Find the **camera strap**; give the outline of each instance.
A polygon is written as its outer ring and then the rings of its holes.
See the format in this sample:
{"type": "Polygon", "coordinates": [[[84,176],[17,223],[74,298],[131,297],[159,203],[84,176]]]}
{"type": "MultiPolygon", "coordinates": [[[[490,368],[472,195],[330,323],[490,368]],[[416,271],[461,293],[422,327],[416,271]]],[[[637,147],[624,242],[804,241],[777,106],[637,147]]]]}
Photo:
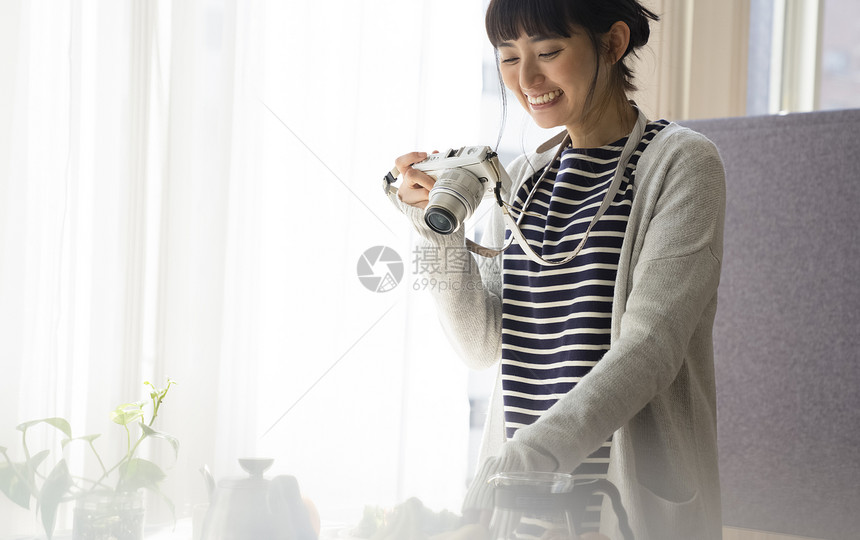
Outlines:
{"type": "MultiPolygon", "coordinates": [[[[550,167],[546,166],[538,180],[534,184],[521,209],[515,207],[503,200],[502,171],[496,170],[496,185],[494,191],[496,202],[500,206],[504,223],[512,233],[503,247],[498,249],[485,247],[466,237],[465,244],[468,250],[483,257],[492,258],[501,254],[511,246],[513,241],[517,241],[526,256],[535,263],[544,266],[560,266],[568,263],[576,257],[584,247],[591,231],[610,206],[622,182],[626,168],[644,133],[648,118],[637,107],[638,117],[635,125],[629,136],[618,162],[613,178],[598,210],[593,217],[576,249],[567,257],[561,260],[550,261],[537,254],[522,232],[519,225],[525,215],[530,213],[526,210],[537,192],[538,187],[544,179],[550,167]],[[511,210],[518,214],[515,219],[511,214],[511,210]]],[[[383,190],[390,200],[398,207],[397,188],[393,185],[399,174],[398,168],[393,168],[383,179],[383,190]]],[[[551,161],[550,165],[558,159],[566,146],[569,137],[565,137],[551,161]]],[[[492,167],[501,167],[497,160],[493,160],[492,167]]]]}
{"type": "MultiPolygon", "coordinates": [[[[640,110],[637,121],[629,136],[618,162],[612,181],[597,212],[593,217],[576,249],[567,257],[561,260],[550,261],[537,254],[522,232],[519,226],[523,216],[527,214],[526,209],[536,193],[539,185],[543,180],[551,166],[546,166],[540,177],[534,184],[521,210],[513,208],[520,215],[515,219],[510,213],[512,205],[505,203],[502,199],[498,182],[496,190],[496,199],[501,208],[504,221],[511,234],[504,247],[498,250],[483,247],[467,239],[466,244],[468,249],[480,255],[492,257],[504,252],[511,244],[513,240],[517,241],[526,256],[534,262],[543,266],[560,266],[568,263],[576,257],[584,247],[591,231],[610,206],[622,182],[626,168],[644,133],[647,120],[644,114],[640,110]]],[[[565,147],[568,139],[566,136],[550,163],[550,165],[557,160],[565,147]]]]}

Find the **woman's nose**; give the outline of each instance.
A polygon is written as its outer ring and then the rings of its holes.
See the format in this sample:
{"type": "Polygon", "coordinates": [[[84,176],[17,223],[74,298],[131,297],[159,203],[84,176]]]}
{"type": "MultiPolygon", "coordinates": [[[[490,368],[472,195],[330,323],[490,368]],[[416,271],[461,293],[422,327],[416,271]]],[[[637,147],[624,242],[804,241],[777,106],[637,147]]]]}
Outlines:
{"type": "Polygon", "coordinates": [[[536,62],[528,60],[520,62],[520,73],[519,75],[521,88],[526,89],[534,87],[543,82],[544,76],[536,62]]]}

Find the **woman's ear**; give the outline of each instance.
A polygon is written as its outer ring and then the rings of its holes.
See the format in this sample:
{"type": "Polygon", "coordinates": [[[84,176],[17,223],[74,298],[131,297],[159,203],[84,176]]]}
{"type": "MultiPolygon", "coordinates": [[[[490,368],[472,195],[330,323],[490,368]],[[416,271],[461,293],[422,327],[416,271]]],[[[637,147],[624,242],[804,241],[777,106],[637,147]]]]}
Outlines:
{"type": "Polygon", "coordinates": [[[627,50],[630,40],[630,30],[627,24],[622,21],[616,21],[604,36],[604,44],[607,56],[607,60],[612,64],[614,64],[621,60],[627,50]]]}

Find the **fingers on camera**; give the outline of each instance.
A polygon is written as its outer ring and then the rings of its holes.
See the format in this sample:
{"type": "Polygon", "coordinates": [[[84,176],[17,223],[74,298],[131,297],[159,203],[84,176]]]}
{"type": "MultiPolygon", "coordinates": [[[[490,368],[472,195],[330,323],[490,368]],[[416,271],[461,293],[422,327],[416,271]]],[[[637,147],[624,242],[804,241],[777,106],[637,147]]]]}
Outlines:
{"type": "Polygon", "coordinates": [[[406,171],[404,178],[406,182],[412,187],[416,189],[422,188],[429,191],[433,186],[434,182],[433,178],[427,175],[426,173],[411,168],[406,171]]]}
{"type": "Polygon", "coordinates": [[[395,162],[396,167],[403,173],[411,167],[415,163],[421,161],[426,158],[428,154],[425,152],[411,152],[401,156],[396,159],[395,162]]]}

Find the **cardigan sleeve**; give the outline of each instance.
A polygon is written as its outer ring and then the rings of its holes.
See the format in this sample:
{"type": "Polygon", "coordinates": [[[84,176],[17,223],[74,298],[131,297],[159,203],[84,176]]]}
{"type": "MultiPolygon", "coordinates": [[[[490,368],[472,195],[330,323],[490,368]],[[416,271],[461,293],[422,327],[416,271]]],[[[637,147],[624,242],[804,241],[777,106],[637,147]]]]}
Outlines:
{"type": "MultiPolygon", "coordinates": [[[[420,237],[415,247],[419,253],[428,253],[443,264],[437,265],[419,265],[419,273],[434,301],[440,323],[449,341],[468,367],[475,369],[483,369],[496,365],[501,357],[502,285],[502,257],[487,258],[467,252],[463,228],[449,235],[441,235],[431,230],[423,220],[424,210],[404,204],[390,191],[389,199],[406,216],[420,237]]],[[[504,196],[511,202],[523,181],[547,164],[555,150],[548,145],[548,149],[517,157],[506,169],[513,181],[504,196]]],[[[481,241],[486,247],[500,248],[505,242],[505,226],[501,211],[497,205],[486,202],[478,209],[479,214],[489,209],[481,241]]]]}
{"type": "MultiPolygon", "coordinates": [[[[450,235],[442,235],[432,231],[423,221],[423,210],[392,199],[407,217],[420,237],[415,245],[416,253],[429,256],[437,264],[418,264],[421,286],[432,295],[440,323],[449,341],[467,366],[474,369],[484,369],[496,364],[501,354],[501,285],[500,256],[490,259],[474,255],[466,249],[463,227],[450,235]]],[[[496,218],[490,220],[490,231],[499,225],[496,218]]]]}
{"type": "MultiPolygon", "coordinates": [[[[406,205],[390,194],[391,201],[405,214],[420,237],[415,246],[419,253],[431,253],[435,260],[443,262],[437,265],[419,265],[419,273],[434,301],[440,323],[449,340],[466,365],[474,369],[485,369],[497,364],[501,356],[502,286],[501,255],[491,258],[474,255],[466,249],[463,227],[449,235],[441,235],[431,230],[424,221],[422,209],[406,205]]],[[[497,205],[484,201],[478,212],[488,211],[482,241],[487,247],[500,248],[505,241],[505,227],[501,212],[497,205]]],[[[529,175],[535,172],[534,164],[551,156],[551,150],[541,154],[521,155],[506,168],[514,182],[506,194],[509,203],[519,187],[529,175]]]]}
{"type": "Polygon", "coordinates": [[[716,149],[707,139],[688,131],[661,145],[647,166],[645,153],[639,166],[648,177],[649,188],[641,188],[636,197],[643,197],[639,229],[627,232],[634,244],[626,302],[609,350],[586,377],[549,409],[532,425],[520,428],[503,447],[500,454],[485,463],[467,495],[463,508],[487,508],[492,506],[491,492],[485,480],[496,472],[522,470],[570,472],[611,435],[672,384],[687,357],[688,347],[708,305],[714,301],[719,281],[725,194],[724,171],[716,149]]]}

